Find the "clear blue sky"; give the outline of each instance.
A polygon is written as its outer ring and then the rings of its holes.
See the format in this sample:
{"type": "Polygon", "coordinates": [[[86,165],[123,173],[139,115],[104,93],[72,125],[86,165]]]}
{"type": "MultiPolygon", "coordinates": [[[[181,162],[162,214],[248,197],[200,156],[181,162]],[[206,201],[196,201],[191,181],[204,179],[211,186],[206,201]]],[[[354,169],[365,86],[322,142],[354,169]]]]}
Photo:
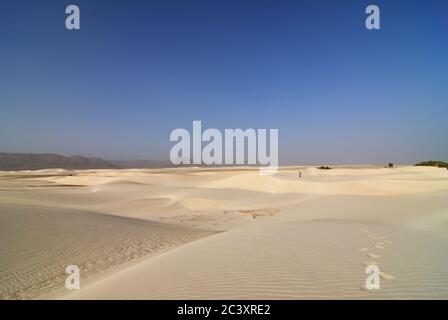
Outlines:
{"type": "Polygon", "coordinates": [[[191,128],[192,120],[202,120],[204,127],[225,128],[278,128],[280,163],[408,163],[431,159],[448,160],[448,1],[349,1],[273,1],[256,0],[198,1],[192,0],[124,1],[76,0],[70,1],[1,1],[0,13],[0,152],[51,152],[69,155],[76,154],[114,159],[169,159],[169,133],[175,128],[191,128]],[[81,31],[68,31],[65,27],[65,6],[76,3],[81,8],[81,31]],[[374,3],[381,8],[381,30],[367,31],[364,25],[366,7],[374,3]]]}

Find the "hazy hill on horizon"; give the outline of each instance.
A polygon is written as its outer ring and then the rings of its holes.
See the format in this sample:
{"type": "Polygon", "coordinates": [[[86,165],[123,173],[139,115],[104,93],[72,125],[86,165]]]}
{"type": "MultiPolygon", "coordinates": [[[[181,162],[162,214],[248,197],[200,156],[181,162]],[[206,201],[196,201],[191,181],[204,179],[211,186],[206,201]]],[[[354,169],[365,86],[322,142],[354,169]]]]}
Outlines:
{"type": "Polygon", "coordinates": [[[174,166],[170,161],[156,160],[108,160],[108,162],[121,168],[132,168],[136,169],[157,168],[165,168],[174,167],[174,166]]]}
{"type": "Polygon", "coordinates": [[[133,168],[137,169],[152,168],[159,168],[174,167],[169,161],[147,160],[107,160],[97,157],[87,157],[79,155],[71,156],[66,156],[50,153],[16,153],[0,152],[0,171],[36,170],[61,168],[62,169],[129,169],[133,168]]]}
{"type": "Polygon", "coordinates": [[[100,158],[91,158],[78,155],[74,156],[63,156],[58,154],[46,153],[39,154],[31,153],[10,153],[0,152],[0,170],[6,171],[25,170],[34,170],[58,168],[67,169],[109,169],[118,168],[120,167],[100,158]]]}
{"type": "MultiPolygon", "coordinates": [[[[87,157],[79,155],[71,156],[66,156],[50,153],[16,153],[0,152],[0,171],[38,170],[45,169],[71,169],[75,170],[90,169],[140,169],[163,168],[198,166],[203,165],[173,165],[170,161],[158,160],[107,160],[97,157],[87,157]]],[[[428,161],[415,164],[417,166],[433,166],[446,167],[448,164],[441,161],[428,161]]],[[[217,165],[211,167],[220,167],[217,165]]]]}

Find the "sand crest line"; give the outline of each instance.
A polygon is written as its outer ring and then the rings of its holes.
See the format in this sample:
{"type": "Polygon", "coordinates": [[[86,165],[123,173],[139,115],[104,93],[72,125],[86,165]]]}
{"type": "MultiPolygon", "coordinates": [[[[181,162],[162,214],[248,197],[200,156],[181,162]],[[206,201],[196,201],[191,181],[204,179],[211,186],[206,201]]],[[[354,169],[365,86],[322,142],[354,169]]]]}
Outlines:
{"type": "Polygon", "coordinates": [[[33,277],[25,277],[29,283],[27,295],[39,298],[42,287],[49,291],[46,297],[95,299],[102,298],[120,299],[245,298],[281,299],[314,298],[369,298],[372,294],[358,289],[365,282],[364,263],[371,262],[381,268],[383,285],[374,295],[382,298],[443,297],[448,286],[447,263],[443,250],[446,246],[444,216],[448,187],[446,172],[435,168],[403,167],[391,169],[368,167],[334,167],[330,170],[321,170],[314,167],[280,167],[275,176],[261,176],[256,168],[182,168],[147,170],[81,170],[66,174],[60,171],[30,172],[0,173],[0,206],[15,206],[16,210],[0,210],[0,242],[10,244],[1,248],[0,260],[9,272],[8,285],[3,287],[8,296],[24,294],[18,281],[31,262],[57,266],[38,275],[38,279],[44,274],[50,278],[65,277],[63,271],[67,265],[76,264],[90,272],[93,280],[75,292],[54,291],[53,282],[40,283],[33,277]],[[79,262],[64,258],[60,253],[65,246],[71,251],[79,252],[79,262]],[[63,230],[72,224],[89,226],[86,230],[75,227],[72,231],[55,233],[50,230],[63,230]],[[429,265],[423,274],[419,258],[424,254],[429,265]],[[38,240],[34,247],[24,248],[28,236],[38,240]],[[23,231],[11,234],[11,224],[23,231]],[[431,290],[421,284],[423,279],[430,284],[431,290]],[[400,281],[392,281],[391,277],[399,276],[400,281]],[[104,267],[114,267],[105,273],[104,267]],[[374,248],[375,243],[385,248],[374,248]]]}

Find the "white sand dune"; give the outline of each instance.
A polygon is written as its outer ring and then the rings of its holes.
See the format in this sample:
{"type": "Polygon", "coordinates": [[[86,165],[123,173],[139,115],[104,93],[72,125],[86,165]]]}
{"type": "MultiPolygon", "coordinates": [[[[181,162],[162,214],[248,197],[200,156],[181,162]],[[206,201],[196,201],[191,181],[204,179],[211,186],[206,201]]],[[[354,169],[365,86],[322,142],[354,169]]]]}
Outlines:
{"type": "Polygon", "coordinates": [[[0,205],[0,277],[1,281],[0,298],[7,299],[24,299],[33,298],[64,286],[66,277],[65,268],[69,265],[77,265],[82,271],[83,277],[88,277],[126,263],[135,261],[144,256],[149,256],[214,233],[152,222],[92,213],[78,210],[37,207],[0,205]]]}
{"type": "MultiPolygon", "coordinates": [[[[69,175],[64,171],[26,172],[0,174],[0,216],[21,228],[41,219],[28,215],[22,219],[10,218],[24,208],[39,208],[39,212],[57,215],[60,223],[80,214],[91,229],[86,230],[85,242],[73,241],[67,250],[91,246],[96,230],[118,246],[129,236],[144,247],[160,246],[171,238],[170,250],[139,251],[138,259],[124,259],[116,251],[92,248],[91,254],[79,255],[85,265],[92,260],[112,260],[110,267],[82,273],[87,279],[80,290],[70,291],[52,286],[45,296],[40,296],[38,274],[32,281],[32,288],[23,296],[14,291],[15,278],[30,270],[26,265],[14,267],[10,262],[11,256],[0,251],[0,266],[10,264],[8,268],[17,273],[10,277],[6,296],[76,299],[209,299],[348,298],[365,299],[388,298],[448,298],[448,256],[444,253],[448,243],[448,170],[428,167],[370,168],[343,167],[330,170],[284,167],[275,176],[261,176],[256,168],[184,168],[149,170],[92,170],[76,171],[69,175]],[[366,267],[370,264],[376,264],[381,270],[381,289],[373,292],[364,288],[366,267]],[[99,217],[123,219],[112,223],[116,228],[113,233],[98,227],[99,217]],[[149,237],[143,232],[132,232],[136,226],[158,231],[160,236],[149,237]],[[302,170],[302,180],[298,179],[298,170],[302,170]]],[[[47,246],[48,256],[37,256],[42,269],[51,258],[62,262],[51,268],[61,284],[61,266],[71,261],[55,253],[58,247],[44,241],[47,246]]],[[[16,236],[0,239],[8,247],[15,247],[18,256],[24,250],[16,236]]],[[[44,237],[38,231],[28,230],[35,240],[44,237]]],[[[26,253],[33,254],[37,249],[32,247],[26,253]]]]}
{"type": "MultiPolygon", "coordinates": [[[[444,246],[433,246],[435,238],[422,234],[417,235],[390,227],[374,226],[377,231],[407,241],[385,249],[379,254],[359,252],[354,244],[369,246],[371,241],[360,232],[358,223],[322,221],[317,222],[265,224],[227,232],[194,242],[141,262],[120,272],[109,276],[81,290],[61,296],[70,299],[95,299],[99,297],[107,299],[326,299],[341,298],[364,299],[395,298],[403,299],[418,298],[446,298],[448,285],[447,261],[444,246]],[[377,292],[368,292],[362,289],[366,277],[364,262],[379,265],[381,272],[381,289],[377,292]]],[[[372,247],[371,252],[378,252],[372,247]]]]}

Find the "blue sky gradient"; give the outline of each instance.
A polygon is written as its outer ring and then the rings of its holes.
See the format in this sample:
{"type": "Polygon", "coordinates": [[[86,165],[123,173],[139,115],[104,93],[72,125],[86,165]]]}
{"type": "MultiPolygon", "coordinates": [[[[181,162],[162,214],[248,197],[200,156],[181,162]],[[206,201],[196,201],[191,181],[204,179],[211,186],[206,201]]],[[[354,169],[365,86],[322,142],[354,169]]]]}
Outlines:
{"type": "Polygon", "coordinates": [[[206,128],[278,128],[280,164],[411,163],[428,159],[448,160],[448,2],[442,0],[422,1],[275,1],[255,0],[199,1],[195,0],[121,1],[80,0],[72,1],[9,1],[2,1],[0,19],[0,152],[49,152],[69,155],[78,154],[114,159],[169,159],[169,133],[176,128],[191,128],[193,120],[201,120],[206,128]],[[70,31],[65,28],[65,6],[77,4],[81,11],[81,30],[70,31]],[[364,11],[368,4],[377,4],[381,11],[381,30],[367,30],[364,25],[366,15],[364,11]]]}

